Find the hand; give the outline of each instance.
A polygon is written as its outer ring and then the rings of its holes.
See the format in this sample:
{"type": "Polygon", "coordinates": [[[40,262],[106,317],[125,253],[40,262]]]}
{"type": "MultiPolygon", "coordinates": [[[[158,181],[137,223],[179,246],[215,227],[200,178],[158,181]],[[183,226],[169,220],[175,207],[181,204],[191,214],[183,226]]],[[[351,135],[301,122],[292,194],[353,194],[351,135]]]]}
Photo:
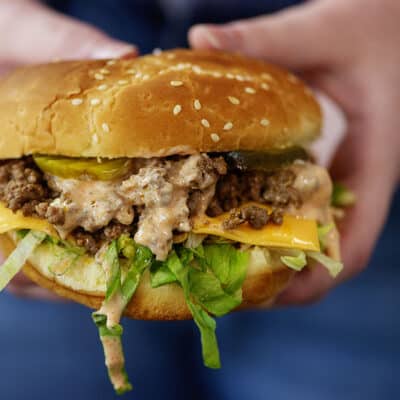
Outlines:
{"type": "MultiPolygon", "coordinates": [[[[58,59],[73,59],[108,58],[128,57],[136,55],[136,48],[130,44],[110,38],[104,33],[93,27],[58,13],[33,0],[14,0],[10,1],[0,1],[0,75],[20,65],[26,64],[48,62],[58,59]]],[[[44,299],[60,299],[59,297],[44,289],[38,287],[20,273],[16,276],[8,287],[9,291],[20,296],[44,299]]]]}
{"type": "Polygon", "coordinates": [[[129,44],[111,38],[96,28],[58,13],[33,0],[15,0],[11,1],[0,1],[0,73],[22,64],[49,62],[60,59],[114,58],[136,54],[136,48],[129,44]]]}
{"type": "Polygon", "coordinates": [[[332,280],[323,268],[316,268],[299,273],[279,299],[278,304],[305,304],[321,298],[335,285],[356,275],[366,266],[380,232],[383,227],[393,193],[399,180],[400,162],[400,114],[398,108],[400,101],[400,53],[398,49],[400,33],[400,3],[392,0],[314,0],[276,14],[220,25],[202,25],[193,27],[188,35],[192,46],[198,48],[212,48],[236,51],[273,62],[296,71],[308,80],[311,85],[323,91],[336,101],[345,113],[348,121],[348,132],[338,151],[331,170],[334,179],[342,181],[356,193],[358,201],[355,207],[348,212],[343,226],[339,226],[341,232],[343,257],[345,268],[336,280],[332,280]]]}

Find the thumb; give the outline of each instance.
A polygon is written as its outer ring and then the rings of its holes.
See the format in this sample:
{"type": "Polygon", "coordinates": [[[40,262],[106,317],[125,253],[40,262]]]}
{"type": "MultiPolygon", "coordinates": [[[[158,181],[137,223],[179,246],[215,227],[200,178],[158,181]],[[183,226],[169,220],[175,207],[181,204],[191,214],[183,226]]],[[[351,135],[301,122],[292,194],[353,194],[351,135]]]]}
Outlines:
{"type": "Polygon", "coordinates": [[[325,2],[316,2],[312,1],[304,5],[293,7],[275,14],[237,21],[222,25],[199,25],[192,27],[189,33],[189,43],[196,48],[211,48],[232,51],[237,51],[252,57],[261,58],[295,69],[302,69],[329,63],[333,56],[332,49],[328,44],[332,41],[333,29],[325,21],[330,16],[325,2]]]}
{"type": "Polygon", "coordinates": [[[98,58],[116,58],[136,53],[136,48],[129,44],[111,38],[96,28],[53,11],[37,2],[18,0],[14,2],[3,2],[0,6],[0,34],[3,40],[0,50],[0,57],[3,63],[16,64],[47,62],[58,58],[63,59],[98,58]]]}

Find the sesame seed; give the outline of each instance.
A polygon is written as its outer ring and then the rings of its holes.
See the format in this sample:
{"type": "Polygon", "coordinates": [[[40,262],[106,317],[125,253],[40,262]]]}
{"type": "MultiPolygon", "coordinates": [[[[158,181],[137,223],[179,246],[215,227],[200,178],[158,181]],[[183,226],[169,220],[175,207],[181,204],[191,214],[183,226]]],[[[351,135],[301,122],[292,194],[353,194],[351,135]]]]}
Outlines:
{"type": "Polygon", "coordinates": [[[255,94],[256,92],[256,90],[255,89],[250,87],[246,87],[245,90],[246,93],[251,94],[255,94]]]}
{"type": "Polygon", "coordinates": [[[98,86],[98,90],[103,91],[107,89],[109,87],[107,86],[109,85],[103,84],[98,86]]]}
{"type": "Polygon", "coordinates": [[[136,74],[136,70],[134,69],[129,69],[125,72],[128,74],[135,75],[136,74]]]}
{"type": "Polygon", "coordinates": [[[182,106],[179,104],[177,104],[173,109],[173,113],[174,115],[178,115],[181,111],[182,110],[182,106]]]}
{"type": "Polygon", "coordinates": [[[141,78],[143,74],[140,72],[138,72],[135,74],[135,78],[141,78]]]}
{"type": "Polygon", "coordinates": [[[229,121],[230,122],[228,122],[224,125],[223,129],[227,131],[227,130],[231,130],[233,127],[233,123],[229,121]]]}
{"type": "Polygon", "coordinates": [[[240,100],[237,98],[232,96],[228,96],[228,100],[233,104],[236,105],[240,104],[240,100]]]}
{"type": "Polygon", "coordinates": [[[117,83],[122,86],[123,85],[125,85],[129,83],[127,80],[119,80],[117,83]]]}
{"type": "Polygon", "coordinates": [[[172,80],[174,81],[170,81],[170,85],[176,87],[178,87],[183,85],[183,82],[182,81],[172,80]]]}
{"type": "Polygon", "coordinates": [[[154,48],[152,52],[153,55],[160,55],[162,53],[162,49],[160,48],[154,48]]]}
{"type": "Polygon", "coordinates": [[[199,100],[197,99],[195,99],[194,102],[194,107],[196,110],[200,110],[202,106],[199,100]]]}
{"type": "Polygon", "coordinates": [[[261,75],[262,79],[268,80],[272,81],[270,80],[274,80],[273,79],[271,75],[266,73],[262,73],[261,75]]]}
{"type": "Polygon", "coordinates": [[[241,75],[236,75],[236,80],[240,81],[244,81],[244,77],[241,75]]]}
{"type": "Polygon", "coordinates": [[[110,71],[107,69],[104,68],[100,70],[100,73],[105,75],[110,74],[110,71]]]}
{"type": "Polygon", "coordinates": [[[111,66],[115,64],[116,62],[116,60],[114,59],[110,59],[112,60],[108,60],[106,63],[106,65],[111,66]]]}
{"type": "Polygon", "coordinates": [[[98,142],[98,136],[97,134],[93,134],[92,137],[92,144],[97,144],[98,142]]]}
{"type": "Polygon", "coordinates": [[[212,140],[212,141],[217,142],[221,139],[220,138],[218,134],[217,133],[214,133],[210,134],[210,136],[212,140]]]}
{"type": "Polygon", "coordinates": [[[98,80],[103,80],[104,78],[104,76],[102,74],[98,73],[97,72],[94,76],[95,79],[98,80]]]}
{"type": "Polygon", "coordinates": [[[244,77],[244,80],[247,81],[252,81],[253,80],[251,76],[248,75],[244,77]]]}
{"type": "Polygon", "coordinates": [[[222,73],[221,73],[217,71],[216,71],[212,73],[212,76],[216,78],[218,78],[222,77],[222,73]]]}
{"type": "Polygon", "coordinates": [[[94,98],[90,100],[90,104],[93,106],[95,106],[100,104],[100,100],[96,98],[94,98]]]}
{"type": "Polygon", "coordinates": [[[202,118],[201,123],[204,127],[209,128],[210,126],[210,124],[208,120],[207,119],[203,119],[202,118]]]}
{"type": "Polygon", "coordinates": [[[150,77],[150,75],[148,74],[144,74],[146,75],[143,75],[142,79],[144,80],[148,80],[150,77]]]}
{"type": "Polygon", "coordinates": [[[264,126],[268,126],[270,123],[271,122],[267,119],[261,119],[260,122],[261,125],[264,126]]]}
{"type": "Polygon", "coordinates": [[[270,88],[270,87],[267,83],[263,82],[262,84],[261,82],[261,88],[265,90],[269,90],[270,88]]]}
{"type": "Polygon", "coordinates": [[[202,72],[202,68],[199,66],[195,65],[193,66],[192,67],[192,71],[196,73],[197,74],[201,74],[202,72]]]}
{"type": "Polygon", "coordinates": [[[227,73],[226,76],[228,79],[234,79],[235,76],[231,73],[227,73]]]}
{"type": "Polygon", "coordinates": [[[102,123],[102,128],[105,133],[109,133],[110,131],[109,125],[106,123],[102,123]]]}
{"type": "Polygon", "coordinates": [[[182,63],[180,63],[176,65],[175,69],[179,71],[182,70],[184,70],[186,68],[186,64],[182,63]]]}
{"type": "Polygon", "coordinates": [[[83,101],[81,98],[76,98],[71,100],[71,104],[75,106],[80,105],[84,102],[83,101]]]}

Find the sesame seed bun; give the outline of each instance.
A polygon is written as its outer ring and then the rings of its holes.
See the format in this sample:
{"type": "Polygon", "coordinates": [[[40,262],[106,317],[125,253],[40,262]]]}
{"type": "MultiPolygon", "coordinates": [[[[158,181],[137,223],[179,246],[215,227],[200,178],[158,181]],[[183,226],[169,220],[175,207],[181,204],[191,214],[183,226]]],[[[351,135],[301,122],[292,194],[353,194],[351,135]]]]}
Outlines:
{"type": "Polygon", "coordinates": [[[36,153],[81,157],[146,157],[234,150],[270,150],[305,144],[317,137],[321,126],[320,109],[311,92],[297,77],[275,66],[233,54],[209,51],[173,50],[129,60],[115,60],[60,62],[18,69],[0,82],[0,158],[15,158],[36,153]]]}
{"type": "MultiPolygon", "coordinates": [[[[98,310],[104,297],[105,285],[104,281],[99,283],[99,279],[93,279],[93,268],[87,265],[77,266],[78,272],[74,267],[75,272],[57,276],[51,275],[48,271],[47,266],[53,255],[43,249],[38,257],[25,264],[23,271],[33,282],[61,296],[98,310]]],[[[146,271],[134,296],[126,308],[124,314],[131,318],[147,320],[180,320],[192,318],[185,301],[182,289],[176,284],[170,284],[157,288],[152,288],[150,282],[150,274],[146,271]]],[[[282,264],[273,266],[254,261],[251,255],[246,279],[243,285],[243,302],[239,309],[266,307],[271,305],[276,297],[287,285],[295,272],[282,264]]],[[[0,236],[0,251],[4,256],[8,256],[14,248],[14,242],[6,233],[0,236]]]]}

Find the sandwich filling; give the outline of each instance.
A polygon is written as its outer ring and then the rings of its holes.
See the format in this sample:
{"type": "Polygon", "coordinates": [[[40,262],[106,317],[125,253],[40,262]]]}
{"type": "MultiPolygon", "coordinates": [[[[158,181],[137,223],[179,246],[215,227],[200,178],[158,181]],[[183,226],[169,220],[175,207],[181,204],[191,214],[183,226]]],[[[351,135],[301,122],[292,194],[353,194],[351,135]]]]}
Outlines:
{"type": "MultiPolygon", "coordinates": [[[[123,176],[110,180],[94,179],[87,174],[77,177],[62,177],[52,174],[51,163],[42,171],[35,163],[31,157],[3,162],[0,168],[0,200],[13,211],[21,211],[24,216],[33,216],[45,219],[54,226],[62,239],[68,238],[94,255],[103,246],[124,233],[133,235],[135,242],[149,248],[159,261],[166,260],[174,242],[181,240],[193,229],[193,219],[204,214],[215,217],[229,211],[229,217],[223,224],[223,229],[230,230],[247,222],[253,229],[260,229],[269,224],[281,225],[284,213],[315,220],[322,225],[332,224],[330,201],[332,190],[331,180],[325,169],[307,161],[297,160],[287,166],[268,171],[258,170],[242,171],[230,166],[222,156],[210,156],[206,154],[196,154],[190,156],[167,159],[131,159],[123,176]],[[269,211],[255,205],[245,206],[250,202],[268,205],[269,211]]],[[[333,229],[327,242],[329,255],[339,259],[338,239],[333,229]]]]}
{"type": "Polygon", "coordinates": [[[104,349],[109,376],[117,392],[121,393],[131,388],[125,370],[121,340],[122,330],[120,318],[139,285],[143,274],[149,275],[152,289],[174,284],[181,288],[187,307],[200,331],[204,364],[212,368],[220,368],[220,362],[213,316],[221,316],[238,307],[242,301],[242,286],[246,278],[257,265],[281,268],[285,266],[298,272],[314,260],[326,266],[333,277],[341,271],[338,235],[331,212],[332,183],[326,170],[314,164],[301,151],[296,150],[281,154],[242,152],[212,154],[200,153],[191,155],[144,159],[99,160],[44,156],[25,157],[18,160],[3,160],[0,166],[0,233],[10,232],[18,245],[0,270],[0,291],[29,259],[47,277],[73,290],[104,296],[103,305],[93,315],[104,349]]]}

